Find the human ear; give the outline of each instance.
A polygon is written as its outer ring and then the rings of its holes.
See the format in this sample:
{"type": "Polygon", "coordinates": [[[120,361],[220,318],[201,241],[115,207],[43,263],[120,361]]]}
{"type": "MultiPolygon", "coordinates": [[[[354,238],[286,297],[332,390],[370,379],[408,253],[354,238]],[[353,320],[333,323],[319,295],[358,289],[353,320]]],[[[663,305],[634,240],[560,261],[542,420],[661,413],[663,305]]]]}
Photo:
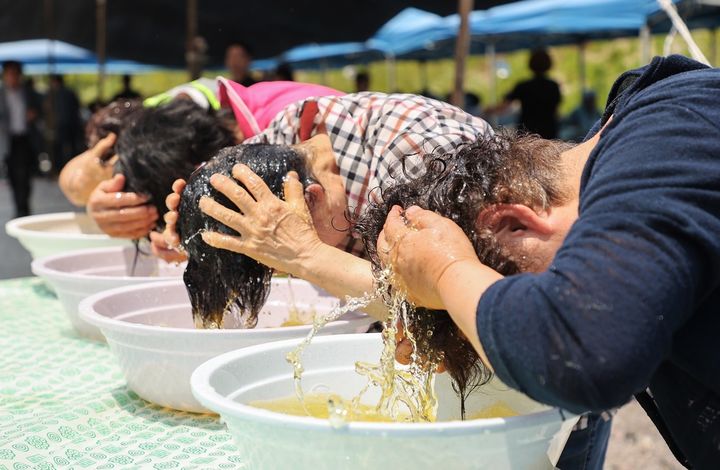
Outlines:
{"type": "Polygon", "coordinates": [[[319,183],[312,183],[305,187],[305,197],[308,207],[311,211],[317,206],[322,204],[325,201],[326,197],[324,189],[319,183]]]}
{"type": "Polygon", "coordinates": [[[511,239],[530,236],[545,237],[553,233],[553,228],[550,222],[546,211],[537,212],[528,206],[520,204],[496,204],[484,210],[478,215],[478,219],[476,224],[479,229],[488,229],[499,239],[511,239]]]}

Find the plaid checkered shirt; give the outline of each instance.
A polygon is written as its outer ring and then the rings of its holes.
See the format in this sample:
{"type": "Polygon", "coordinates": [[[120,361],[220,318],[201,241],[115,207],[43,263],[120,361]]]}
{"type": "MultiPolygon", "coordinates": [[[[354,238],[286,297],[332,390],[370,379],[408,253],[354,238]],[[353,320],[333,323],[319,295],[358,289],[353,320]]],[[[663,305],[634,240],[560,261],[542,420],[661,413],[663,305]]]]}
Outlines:
{"type": "MultiPolygon", "coordinates": [[[[419,176],[424,169],[423,156],[430,154],[452,153],[463,143],[470,143],[482,136],[492,135],[492,128],[483,120],[468,114],[456,107],[443,102],[412,94],[385,94],[371,91],[341,96],[310,98],[287,107],[272,121],[264,132],[246,141],[251,144],[261,142],[289,145],[301,143],[301,118],[308,103],[313,102],[318,106],[312,124],[311,136],[324,129],[330,138],[341,177],[344,181],[350,214],[355,218],[360,215],[371,199],[378,199],[380,191],[395,183],[419,176]]],[[[360,240],[352,239],[344,250],[359,256],[364,255],[360,240]]]]}

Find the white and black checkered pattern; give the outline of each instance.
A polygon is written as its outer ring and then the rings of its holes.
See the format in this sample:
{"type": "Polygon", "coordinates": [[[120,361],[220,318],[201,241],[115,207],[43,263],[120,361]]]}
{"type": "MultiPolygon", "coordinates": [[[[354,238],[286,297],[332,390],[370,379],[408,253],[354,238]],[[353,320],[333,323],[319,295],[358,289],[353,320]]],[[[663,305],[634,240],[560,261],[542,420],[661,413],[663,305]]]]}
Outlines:
{"type": "MultiPolygon", "coordinates": [[[[454,152],[460,144],[474,142],[478,137],[492,135],[492,129],[484,120],[470,115],[450,104],[416,95],[364,92],[340,96],[310,98],[289,106],[271,122],[264,132],[250,139],[246,143],[263,142],[290,145],[300,142],[300,117],[306,102],[315,101],[319,110],[314,120],[313,134],[325,130],[330,138],[340,172],[344,180],[349,209],[353,217],[361,214],[370,199],[379,197],[381,190],[397,182],[418,176],[423,170],[422,158],[429,154],[454,152]]],[[[352,240],[344,250],[362,256],[362,247],[358,240],[352,240]]]]}

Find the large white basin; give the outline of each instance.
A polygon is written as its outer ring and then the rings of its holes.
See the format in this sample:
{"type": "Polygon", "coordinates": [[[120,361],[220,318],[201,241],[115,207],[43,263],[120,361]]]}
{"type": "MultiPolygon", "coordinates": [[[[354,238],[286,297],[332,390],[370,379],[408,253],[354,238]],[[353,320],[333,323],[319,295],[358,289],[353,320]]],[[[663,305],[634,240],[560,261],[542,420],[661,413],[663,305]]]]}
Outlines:
{"type": "Polygon", "coordinates": [[[58,253],[81,249],[125,245],[129,245],[130,241],[126,239],[113,238],[103,233],[91,218],[86,213],[64,212],[21,217],[8,221],[5,226],[7,234],[18,239],[23,246],[29,251],[33,259],[36,259],[58,253]]]}
{"type": "MultiPolygon", "coordinates": [[[[192,376],[192,391],[204,406],[219,413],[233,435],[248,468],[339,469],[499,469],[553,469],[577,417],[540,404],[494,380],[471,395],[466,403],[469,415],[501,400],[521,414],[516,417],[459,421],[459,400],[451,388],[447,374],[439,375],[435,385],[439,398],[438,418],[443,421],[432,423],[351,422],[339,427],[332,427],[328,420],[282,414],[245,405],[252,401],[287,397],[293,394],[292,370],[284,356],[299,343],[293,340],[250,347],[221,355],[200,366],[192,376]]],[[[381,348],[380,334],[344,335],[316,338],[305,351],[303,385],[305,391],[330,390],[346,398],[354,397],[367,380],[354,371],[355,361],[377,362],[381,348]]],[[[378,397],[370,394],[368,404],[378,397]]]]}
{"type": "MultiPolygon", "coordinates": [[[[278,327],[289,319],[289,306],[293,304],[301,311],[329,312],[340,301],[300,279],[274,278],[269,299],[259,316],[258,325],[253,329],[224,329],[206,330],[194,328],[189,300],[184,284],[180,280],[117,288],[96,294],[82,301],[79,308],[80,318],[99,328],[119,361],[129,387],[146,400],[175,409],[198,412],[208,412],[193,396],[190,387],[190,377],[194,369],[207,360],[220,354],[243,347],[291,338],[300,338],[307,335],[310,326],[278,327]]],[[[328,324],[320,334],[356,333],[366,331],[373,320],[364,314],[350,313],[338,321],[328,324]]]]}
{"type": "Polygon", "coordinates": [[[79,334],[92,339],[104,341],[104,337],[98,328],[80,319],[78,313],[78,306],[81,300],[95,293],[122,286],[164,281],[171,279],[181,279],[185,264],[179,265],[167,263],[142,250],[138,252],[134,246],[88,249],[63,253],[37,259],[32,262],[32,272],[43,279],[54,290],[62,304],[68,317],[79,334]]]}

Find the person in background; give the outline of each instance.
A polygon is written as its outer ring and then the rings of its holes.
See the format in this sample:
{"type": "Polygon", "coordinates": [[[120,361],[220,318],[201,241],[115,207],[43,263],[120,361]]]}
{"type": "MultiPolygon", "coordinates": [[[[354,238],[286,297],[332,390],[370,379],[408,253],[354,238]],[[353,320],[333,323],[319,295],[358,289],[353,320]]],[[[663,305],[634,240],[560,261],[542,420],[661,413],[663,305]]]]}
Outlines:
{"type": "Polygon", "coordinates": [[[534,75],[532,79],[517,84],[513,90],[505,96],[503,103],[487,110],[487,114],[500,114],[508,110],[514,101],[520,101],[521,111],[518,126],[521,130],[537,134],[546,139],[552,139],[557,138],[558,130],[557,109],[561,99],[559,84],[546,76],[552,65],[552,60],[548,52],[544,49],[536,49],[530,54],[529,67],[534,75]]]}
{"type": "Polygon", "coordinates": [[[294,81],[294,72],[292,68],[289,64],[285,63],[279,64],[274,73],[274,80],[279,81],[294,81]]]}
{"type": "Polygon", "coordinates": [[[32,175],[37,164],[37,160],[31,141],[31,129],[40,114],[40,110],[36,106],[22,83],[22,65],[16,61],[4,61],[2,69],[2,87],[0,87],[0,154],[4,157],[14,201],[16,217],[30,215],[30,202],[32,175]]]}
{"type": "Polygon", "coordinates": [[[368,72],[364,71],[360,71],[355,76],[355,92],[364,92],[370,90],[370,81],[368,72]]]}
{"type": "Polygon", "coordinates": [[[48,119],[48,127],[52,130],[53,150],[52,159],[54,172],[58,173],[69,159],[81,151],[82,127],[80,119],[80,105],[79,100],[75,92],[66,86],[62,75],[51,75],[50,80],[50,90],[45,99],[45,108],[48,119]]]}
{"type": "Polygon", "coordinates": [[[252,59],[252,52],[247,44],[240,42],[232,42],[227,46],[225,54],[225,66],[229,73],[231,80],[244,86],[249,87],[257,82],[252,77],[250,71],[250,66],[252,59]]]}
{"type": "Polygon", "coordinates": [[[133,90],[131,85],[132,77],[127,74],[122,76],[123,87],[121,91],[113,97],[112,101],[120,99],[138,99],[143,98],[141,94],[135,90],[133,90]]]}
{"type": "Polygon", "coordinates": [[[600,119],[601,115],[596,104],[596,95],[594,91],[590,90],[585,90],[582,96],[582,100],[579,106],[574,110],[562,121],[561,138],[566,141],[581,142],[595,123],[600,119]]]}
{"type": "Polygon", "coordinates": [[[36,109],[40,113],[36,119],[31,123],[28,130],[33,152],[33,153],[39,161],[41,154],[46,151],[45,143],[45,124],[42,113],[44,111],[43,107],[45,96],[36,90],[35,85],[34,77],[26,77],[24,83],[25,92],[28,100],[28,105],[30,109],[36,109]]]}

